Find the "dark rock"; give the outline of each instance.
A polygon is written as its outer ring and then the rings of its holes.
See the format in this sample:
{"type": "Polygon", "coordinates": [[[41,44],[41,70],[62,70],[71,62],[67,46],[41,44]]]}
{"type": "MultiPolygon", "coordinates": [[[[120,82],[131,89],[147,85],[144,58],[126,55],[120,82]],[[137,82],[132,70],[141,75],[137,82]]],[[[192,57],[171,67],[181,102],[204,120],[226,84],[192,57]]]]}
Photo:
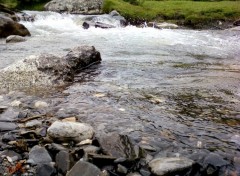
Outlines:
{"type": "Polygon", "coordinates": [[[145,169],[140,169],[140,172],[142,176],[150,176],[151,174],[152,173],[145,169]]]}
{"type": "Polygon", "coordinates": [[[158,176],[162,176],[170,174],[178,174],[178,173],[190,168],[191,168],[194,162],[194,161],[187,158],[181,158],[175,157],[177,158],[157,158],[153,160],[149,163],[149,167],[150,167],[152,173],[158,176]]]}
{"type": "Polygon", "coordinates": [[[109,155],[114,157],[119,158],[135,159],[139,157],[139,149],[129,137],[125,135],[120,135],[116,133],[111,133],[107,134],[103,134],[97,137],[101,147],[103,151],[106,155],[109,155]]]}
{"type": "Polygon", "coordinates": [[[30,36],[30,32],[28,30],[25,26],[14,21],[10,18],[4,16],[0,14],[0,38],[4,38],[9,36],[12,35],[26,36],[30,36]]]}
{"type": "Polygon", "coordinates": [[[68,171],[71,169],[74,164],[74,159],[72,155],[68,153],[70,152],[67,151],[60,151],[56,156],[56,162],[57,168],[59,173],[60,171],[60,173],[65,175],[67,172],[68,171]]]}
{"type": "Polygon", "coordinates": [[[36,164],[48,164],[53,161],[52,160],[52,159],[47,151],[44,147],[42,147],[35,145],[37,146],[35,146],[30,150],[29,155],[29,159],[33,161],[36,164]]]}
{"type": "Polygon", "coordinates": [[[21,36],[15,35],[11,35],[6,38],[6,43],[15,43],[27,41],[25,40],[27,39],[21,36]]]}
{"type": "Polygon", "coordinates": [[[235,21],[234,21],[233,25],[236,26],[240,26],[240,19],[239,19],[235,21]]]}
{"type": "Polygon", "coordinates": [[[4,122],[12,122],[16,120],[19,114],[20,113],[12,108],[9,108],[1,114],[0,115],[0,123],[1,121],[4,122]]]}
{"type": "Polygon", "coordinates": [[[36,176],[51,176],[55,175],[56,171],[54,167],[49,164],[40,164],[42,165],[38,165],[36,171],[36,176]]]}
{"type": "Polygon", "coordinates": [[[94,165],[90,163],[82,161],[78,161],[66,175],[67,176],[80,176],[78,175],[85,176],[99,176],[101,173],[100,169],[98,168],[94,165]]]}
{"type": "Polygon", "coordinates": [[[13,133],[14,132],[7,132],[9,133],[5,133],[2,137],[2,141],[6,143],[10,141],[15,141],[19,136],[18,135],[13,133]]]}
{"type": "Polygon", "coordinates": [[[0,114],[7,110],[8,107],[6,106],[0,106],[0,114]]]}
{"type": "Polygon", "coordinates": [[[11,131],[17,129],[18,127],[15,123],[7,122],[0,122],[0,132],[9,131],[11,131]]]}
{"type": "Polygon", "coordinates": [[[127,25],[127,21],[124,17],[119,14],[120,13],[115,10],[114,10],[110,12],[109,15],[116,20],[119,21],[121,26],[126,26],[127,25]]]}
{"type": "Polygon", "coordinates": [[[88,29],[90,27],[101,28],[106,29],[111,28],[115,28],[115,26],[113,25],[100,22],[87,22],[89,21],[83,23],[83,27],[84,29],[88,29]]]}
{"type": "Polygon", "coordinates": [[[33,121],[29,121],[24,125],[28,128],[31,128],[36,127],[34,128],[39,127],[42,125],[42,122],[38,120],[31,120],[33,121]]]}
{"type": "Polygon", "coordinates": [[[44,6],[45,10],[59,12],[66,12],[76,14],[99,14],[101,13],[101,9],[103,2],[103,0],[53,0],[49,2],[44,6]]]}
{"type": "Polygon", "coordinates": [[[222,158],[222,157],[217,154],[213,153],[211,153],[207,155],[203,162],[203,168],[209,176],[210,175],[211,175],[215,173],[218,173],[222,166],[223,167],[230,165],[230,163],[222,158]]]}
{"type": "Polygon", "coordinates": [[[15,13],[15,12],[8,8],[0,4],[0,16],[2,13],[2,15],[10,18],[15,21],[19,21],[19,19],[15,13]]]}
{"type": "Polygon", "coordinates": [[[35,21],[35,15],[30,15],[26,13],[20,13],[22,14],[18,14],[18,18],[19,17],[21,21],[27,21],[31,22],[35,21]]]}

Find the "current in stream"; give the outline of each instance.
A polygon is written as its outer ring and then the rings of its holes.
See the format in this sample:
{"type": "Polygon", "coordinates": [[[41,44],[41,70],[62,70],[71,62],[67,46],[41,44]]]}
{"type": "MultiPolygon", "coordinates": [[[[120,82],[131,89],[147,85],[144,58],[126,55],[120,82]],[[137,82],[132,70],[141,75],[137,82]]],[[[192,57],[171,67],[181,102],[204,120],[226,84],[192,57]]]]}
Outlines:
{"type": "Polygon", "coordinates": [[[71,48],[81,45],[91,45],[101,52],[102,63],[85,70],[76,76],[74,83],[60,92],[45,97],[51,101],[58,116],[66,116],[77,115],[80,121],[87,122],[94,126],[97,131],[112,132],[117,132],[131,136],[139,143],[147,143],[156,148],[162,156],[182,155],[187,156],[199,150],[213,151],[228,158],[240,157],[240,48],[240,35],[239,31],[222,30],[224,31],[208,30],[199,31],[195,30],[140,28],[129,26],[122,28],[104,29],[96,28],[82,29],[84,16],[80,15],[59,14],[51,12],[42,12],[28,11],[27,13],[36,15],[36,20],[32,22],[22,22],[30,31],[32,35],[23,43],[7,44],[1,39],[0,44],[0,69],[30,55],[37,55],[41,53],[49,53],[57,55],[65,55],[71,48]]]}

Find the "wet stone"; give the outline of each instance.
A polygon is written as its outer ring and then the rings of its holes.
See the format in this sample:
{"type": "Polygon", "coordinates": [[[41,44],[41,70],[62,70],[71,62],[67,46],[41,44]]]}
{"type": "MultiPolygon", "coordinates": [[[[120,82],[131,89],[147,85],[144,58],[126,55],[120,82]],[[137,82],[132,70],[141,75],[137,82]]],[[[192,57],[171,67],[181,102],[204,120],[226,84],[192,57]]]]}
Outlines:
{"type": "Polygon", "coordinates": [[[0,132],[9,131],[11,131],[17,129],[18,127],[15,123],[7,122],[0,122],[0,132]]]}
{"type": "Polygon", "coordinates": [[[66,175],[67,176],[80,176],[78,175],[85,176],[99,176],[101,173],[100,169],[98,168],[94,165],[90,163],[83,161],[78,161],[66,175]]]}
{"type": "Polygon", "coordinates": [[[36,175],[39,176],[50,176],[54,175],[54,174],[56,171],[54,167],[52,165],[48,164],[40,164],[42,165],[38,165],[36,171],[36,175]]]}
{"type": "Polygon", "coordinates": [[[48,152],[44,147],[38,146],[37,145],[35,146],[30,150],[29,155],[29,160],[31,160],[36,164],[47,164],[51,162],[52,162],[52,160],[48,152]]]}
{"type": "Polygon", "coordinates": [[[57,168],[60,173],[65,175],[67,172],[68,171],[70,170],[73,165],[74,160],[71,154],[70,155],[68,151],[60,151],[56,156],[56,162],[57,168]]]}
{"type": "Polygon", "coordinates": [[[149,163],[149,167],[150,167],[152,173],[159,176],[163,176],[169,174],[177,174],[177,172],[180,172],[185,170],[191,168],[192,164],[193,166],[194,161],[187,158],[181,158],[175,157],[177,158],[158,158],[153,160],[149,163]]]}

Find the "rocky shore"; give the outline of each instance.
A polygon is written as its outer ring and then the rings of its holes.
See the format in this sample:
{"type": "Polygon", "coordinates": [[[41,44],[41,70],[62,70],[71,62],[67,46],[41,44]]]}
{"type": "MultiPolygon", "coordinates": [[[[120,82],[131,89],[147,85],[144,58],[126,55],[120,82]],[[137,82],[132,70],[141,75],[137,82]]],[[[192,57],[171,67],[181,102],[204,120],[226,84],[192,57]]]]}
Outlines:
{"type": "Polygon", "coordinates": [[[40,97],[31,96],[18,92],[10,92],[9,94],[0,96],[1,107],[0,108],[0,131],[1,135],[0,150],[0,175],[21,175],[28,176],[32,175],[45,176],[65,175],[70,176],[76,176],[80,175],[89,176],[121,176],[125,175],[132,176],[148,176],[152,175],[165,176],[172,175],[191,176],[202,175],[211,176],[216,175],[237,176],[237,172],[231,163],[215,153],[211,153],[207,154],[203,152],[195,153],[189,157],[179,156],[160,156],[156,152],[156,148],[148,144],[138,144],[134,139],[129,136],[114,132],[110,133],[105,133],[101,131],[95,131],[91,125],[83,122],[77,116],[62,117],[58,116],[54,108],[58,102],[48,101],[43,101],[40,97]]]}

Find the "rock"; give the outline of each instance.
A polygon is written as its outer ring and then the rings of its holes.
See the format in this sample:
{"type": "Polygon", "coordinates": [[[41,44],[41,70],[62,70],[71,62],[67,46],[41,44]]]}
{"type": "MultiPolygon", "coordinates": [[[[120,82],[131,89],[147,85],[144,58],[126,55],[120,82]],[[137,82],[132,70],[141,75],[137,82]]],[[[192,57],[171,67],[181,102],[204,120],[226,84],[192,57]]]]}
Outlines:
{"type": "Polygon", "coordinates": [[[117,165],[117,170],[118,172],[126,175],[128,170],[127,169],[126,167],[125,167],[120,164],[117,165]]]}
{"type": "Polygon", "coordinates": [[[136,145],[135,147],[133,142],[128,136],[124,135],[120,135],[116,133],[110,133],[108,134],[102,134],[99,136],[97,138],[102,149],[105,154],[108,155],[118,158],[122,158],[135,159],[139,157],[139,152],[136,145]]]}
{"type": "Polygon", "coordinates": [[[84,152],[89,153],[98,153],[100,150],[100,148],[92,145],[88,146],[87,146],[83,148],[84,152]]]}
{"type": "Polygon", "coordinates": [[[211,154],[208,154],[205,158],[203,162],[203,169],[206,170],[207,174],[210,175],[211,175],[218,172],[221,168],[222,167],[224,167],[230,165],[230,163],[222,158],[222,157],[217,154],[213,153],[209,153],[211,154]]]}
{"type": "Polygon", "coordinates": [[[71,154],[70,155],[68,151],[60,151],[56,156],[56,164],[58,169],[58,173],[59,172],[62,174],[66,175],[67,171],[69,171],[72,167],[74,164],[73,165],[74,161],[74,160],[71,154]]]}
{"type": "Polygon", "coordinates": [[[92,138],[94,133],[93,128],[89,125],[84,123],[72,122],[66,122],[56,121],[49,127],[47,131],[49,136],[54,139],[60,141],[64,142],[65,141],[71,141],[80,142],[87,139],[91,139],[92,138]]]}
{"type": "Polygon", "coordinates": [[[27,39],[21,36],[15,35],[11,35],[6,38],[6,43],[14,43],[27,41],[25,40],[27,39]]]}
{"type": "Polygon", "coordinates": [[[67,117],[69,118],[65,118],[61,121],[66,122],[76,122],[77,121],[76,117],[67,117]]]}
{"type": "Polygon", "coordinates": [[[47,150],[43,147],[37,145],[35,146],[30,150],[29,155],[29,160],[32,160],[35,164],[39,165],[40,164],[50,164],[48,163],[52,162],[52,160],[47,150]]]}
{"type": "Polygon", "coordinates": [[[226,30],[235,31],[240,31],[240,26],[238,26],[234,27],[226,30]]]}
{"type": "Polygon", "coordinates": [[[142,175],[136,172],[133,173],[130,173],[126,176],[140,176],[142,175]]]}
{"type": "Polygon", "coordinates": [[[88,29],[89,27],[102,28],[106,29],[110,28],[121,27],[125,27],[127,24],[127,20],[123,17],[115,10],[108,14],[96,16],[86,17],[84,21],[83,26],[84,29],[88,29]]]}
{"type": "Polygon", "coordinates": [[[35,21],[35,15],[30,15],[26,13],[21,13],[17,15],[19,16],[17,17],[19,17],[21,21],[27,21],[31,22],[35,21]]]}
{"type": "Polygon", "coordinates": [[[147,26],[156,28],[161,29],[175,29],[179,28],[179,26],[175,24],[163,22],[164,23],[159,23],[151,22],[147,24],[149,25],[147,26]]]}
{"type": "Polygon", "coordinates": [[[149,163],[149,167],[150,167],[152,173],[159,176],[163,176],[169,174],[177,174],[177,172],[180,172],[190,168],[193,164],[195,162],[187,158],[181,158],[175,157],[177,158],[158,158],[153,160],[149,163]]]}
{"type": "Polygon", "coordinates": [[[240,26],[240,19],[239,19],[235,21],[233,23],[234,26],[240,26]]]}
{"type": "Polygon", "coordinates": [[[45,10],[59,12],[66,12],[74,14],[99,14],[101,13],[101,9],[103,2],[103,0],[53,0],[49,2],[44,6],[45,10]]]}
{"type": "Polygon", "coordinates": [[[77,144],[76,145],[76,146],[80,146],[90,144],[92,144],[92,140],[88,139],[87,139],[83,141],[82,141],[77,144]]]}
{"type": "Polygon", "coordinates": [[[19,21],[19,19],[17,15],[16,16],[15,12],[8,8],[0,4],[0,16],[2,13],[3,16],[8,17],[15,21],[19,21]]]}
{"type": "Polygon", "coordinates": [[[37,103],[36,101],[34,105],[35,107],[36,108],[40,109],[47,108],[49,106],[48,103],[41,101],[37,101],[37,103]]]}
{"type": "Polygon", "coordinates": [[[240,135],[236,134],[231,137],[231,142],[233,142],[240,146],[240,135]]]}
{"type": "Polygon", "coordinates": [[[11,141],[15,141],[19,136],[11,132],[7,132],[9,133],[5,133],[2,137],[2,141],[7,143],[7,142],[11,141]]]}
{"type": "Polygon", "coordinates": [[[9,131],[10,131],[14,130],[18,128],[17,124],[9,122],[0,122],[0,132],[9,131]]]}
{"type": "Polygon", "coordinates": [[[6,111],[1,114],[0,115],[0,121],[5,122],[12,122],[16,120],[17,120],[19,113],[18,111],[13,108],[8,108],[6,111]]]}
{"type": "Polygon", "coordinates": [[[101,28],[106,29],[111,28],[115,28],[115,26],[110,24],[106,24],[101,22],[84,22],[83,24],[83,28],[86,29],[88,29],[90,27],[101,28]]]}
{"type": "Polygon", "coordinates": [[[15,100],[13,102],[12,101],[10,105],[13,107],[18,107],[23,103],[19,102],[21,101],[15,100]]]}
{"type": "Polygon", "coordinates": [[[0,14],[0,38],[4,38],[9,36],[12,35],[26,36],[30,36],[30,33],[27,28],[23,25],[19,23],[14,21],[10,18],[4,16],[0,14]]]}
{"type": "Polygon", "coordinates": [[[38,165],[36,171],[36,176],[50,176],[55,175],[53,174],[57,171],[55,169],[52,165],[48,164],[40,164],[42,165],[38,165]]]}
{"type": "Polygon", "coordinates": [[[85,176],[99,176],[101,173],[100,169],[98,168],[94,165],[90,163],[82,161],[78,161],[66,175],[67,176],[80,176],[78,175],[85,176]]]}
{"type": "MultiPolygon", "coordinates": [[[[44,54],[37,56],[31,56],[25,59],[19,61],[1,70],[0,71],[0,88],[7,88],[12,90],[22,88],[27,88],[35,86],[35,87],[42,88],[64,85],[66,82],[70,82],[74,80],[74,75],[82,69],[93,64],[101,62],[101,57],[99,52],[92,46],[81,46],[73,49],[64,57],[59,57],[52,55],[48,54],[44,54]]],[[[43,107],[43,104],[40,105],[43,107]]]]}
{"type": "Polygon", "coordinates": [[[38,120],[33,120],[28,122],[24,125],[28,128],[36,127],[40,127],[42,124],[42,122],[38,120]]]}
{"type": "Polygon", "coordinates": [[[0,153],[0,158],[6,156],[4,157],[17,158],[17,160],[18,160],[22,159],[21,155],[11,150],[5,150],[1,152],[0,153]]]}

